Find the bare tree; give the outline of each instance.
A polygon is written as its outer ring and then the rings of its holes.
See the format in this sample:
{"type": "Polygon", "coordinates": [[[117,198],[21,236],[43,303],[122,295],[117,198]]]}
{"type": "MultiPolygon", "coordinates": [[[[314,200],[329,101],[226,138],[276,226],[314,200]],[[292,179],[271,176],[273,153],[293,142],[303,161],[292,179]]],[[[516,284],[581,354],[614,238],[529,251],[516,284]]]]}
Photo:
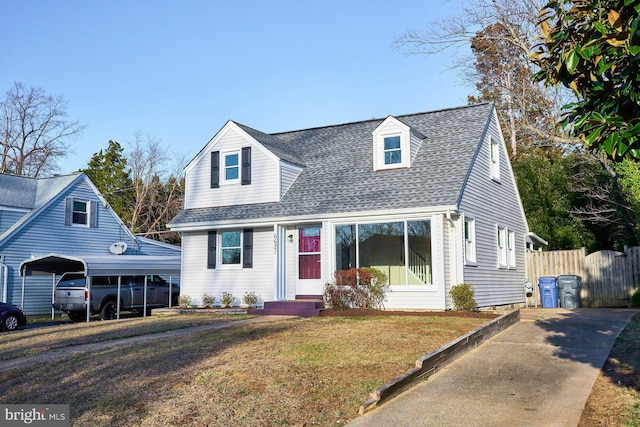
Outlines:
{"type": "Polygon", "coordinates": [[[396,40],[395,46],[408,50],[411,54],[434,54],[447,49],[456,48],[452,66],[459,69],[462,80],[476,89],[478,95],[469,97],[470,102],[495,102],[501,124],[509,141],[511,158],[515,157],[519,146],[531,145],[554,146],[565,145],[574,141],[562,137],[561,131],[555,124],[560,113],[561,93],[533,82],[531,78],[535,71],[528,57],[537,35],[536,25],[543,2],[539,0],[473,0],[463,5],[452,17],[433,22],[423,30],[410,30],[396,40]],[[471,46],[471,55],[459,49],[464,46],[471,46]]]}
{"type": "Polygon", "coordinates": [[[164,168],[169,160],[169,156],[166,148],[159,139],[137,132],[128,154],[128,164],[131,170],[135,196],[132,211],[130,227],[134,233],[159,240],[174,243],[179,242],[179,236],[166,230],[166,225],[183,207],[184,181],[182,174],[184,158],[176,158],[177,165],[174,170],[168,173],[164,168]]]}
{"type": "Polygon", "coordinates": [[[11,172],[16,174],[37,177],[57,170],[57,160],[66,156],[69,142],[80,134],[84,128],[76,121],[68,121],[66,110],[67,103],[62,96],[54,96],[46,94],[43,88],[35,87],[27,87],[19,82],[15,82],[13,86],[0,100],[0,132],[2,151],[0,158],[0,172],[11,172]]]}

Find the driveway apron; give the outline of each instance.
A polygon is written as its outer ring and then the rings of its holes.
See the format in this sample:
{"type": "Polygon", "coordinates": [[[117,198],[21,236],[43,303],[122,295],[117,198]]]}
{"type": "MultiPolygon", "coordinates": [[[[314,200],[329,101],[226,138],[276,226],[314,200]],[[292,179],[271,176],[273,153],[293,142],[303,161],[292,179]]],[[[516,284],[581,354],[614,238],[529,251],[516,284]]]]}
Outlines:
{"type": "Polygon", "coordinates": [[[595,381],[610,352],[615,340],[638,310],[620,309],[528,309],[520,309],[521,322],[495,336],[450,364],[425,381],[378,408],[352,421],[349,426],[511,426],[576,426],[595,381]]]}

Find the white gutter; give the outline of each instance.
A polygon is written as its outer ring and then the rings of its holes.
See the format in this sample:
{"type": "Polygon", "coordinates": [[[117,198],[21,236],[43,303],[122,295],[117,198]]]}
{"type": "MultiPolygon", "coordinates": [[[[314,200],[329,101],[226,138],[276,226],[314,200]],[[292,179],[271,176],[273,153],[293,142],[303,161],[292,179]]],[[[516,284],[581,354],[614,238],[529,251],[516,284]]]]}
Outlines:
{"type": "Polygon", "coordinates": [[[306,215],[291,217],[276,217],[255,219],[250,222],[243,222],[240,220],[225,220],[187,223],[173,226],[169,223],[169,228],[173,231],[183,232],[186,231],[200,231],[209,230],[213,228],[219,229],[232,228],[255,228],[272,226],[276,223],[280,225],[286,225],[297,224],[305,222],[335,221],[347,221],[352,218],[360,218],[365,217],[372,220],[378,219],[387,221],[396,217],[404,219],[410,215],[426,215],[441,214],[450,211],[457,214],[457,208],[454,204],[449,206],[423,207],[407,209],[398,209],[382,211],[378,210],[372,211],[360,211],[343,213],[310,215],[306,215]]]}

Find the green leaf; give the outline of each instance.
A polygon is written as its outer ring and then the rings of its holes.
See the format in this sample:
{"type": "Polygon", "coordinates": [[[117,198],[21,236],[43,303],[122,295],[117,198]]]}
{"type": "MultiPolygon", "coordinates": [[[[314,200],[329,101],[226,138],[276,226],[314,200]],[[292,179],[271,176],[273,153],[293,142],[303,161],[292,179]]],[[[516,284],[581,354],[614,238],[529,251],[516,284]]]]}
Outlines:
{"type": "Polygon", "coordinates": [[[612,156],[616,156],[617,147],[616,144],[617,134],[613,133],[610,133],[607,137],[602,143],[600,148],[602,149],[608,154],[612,156]]]}
{"type": "Polygon", "coordinates": [[[600,127],[596,127],[594,131],[593,131],[587,136],[584,139],[588,146],[589,145],[590,145],[599,138],[601,133],[604,128],[603,126],[598,126],[600,127]]]}
{"type": "Polygon", "coordinates": [[[604,35],[608,32],[607,31],[604,25],[600,22],[597,21],[593,23],[593,24],[597,30],[602,34],[600,35],[604,35]]]}
{"type": "Polygon", "coordinates": [[[575,70],[579,62],[579,57],[578,53],[575,48],[569,52],[566,61],[567,72],[568,71],[572,76],[575,72],[575,70]]]}

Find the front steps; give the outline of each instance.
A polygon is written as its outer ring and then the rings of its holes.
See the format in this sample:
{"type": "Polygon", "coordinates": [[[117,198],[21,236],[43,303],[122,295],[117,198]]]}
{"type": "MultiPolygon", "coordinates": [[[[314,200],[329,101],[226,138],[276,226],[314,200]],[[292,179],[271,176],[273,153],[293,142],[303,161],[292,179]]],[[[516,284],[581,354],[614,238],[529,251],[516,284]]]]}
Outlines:
{"type": "Polygon", "coordinates": [[[294,301],[268,301],[264,303],[264,307],[260,309],[247,309],[247,314],[264,315],[287,315],[303,317],[313,317],[318,316],[321,311],[325,308],[323,300],[321,295],[297,295],[294,301]]]}

